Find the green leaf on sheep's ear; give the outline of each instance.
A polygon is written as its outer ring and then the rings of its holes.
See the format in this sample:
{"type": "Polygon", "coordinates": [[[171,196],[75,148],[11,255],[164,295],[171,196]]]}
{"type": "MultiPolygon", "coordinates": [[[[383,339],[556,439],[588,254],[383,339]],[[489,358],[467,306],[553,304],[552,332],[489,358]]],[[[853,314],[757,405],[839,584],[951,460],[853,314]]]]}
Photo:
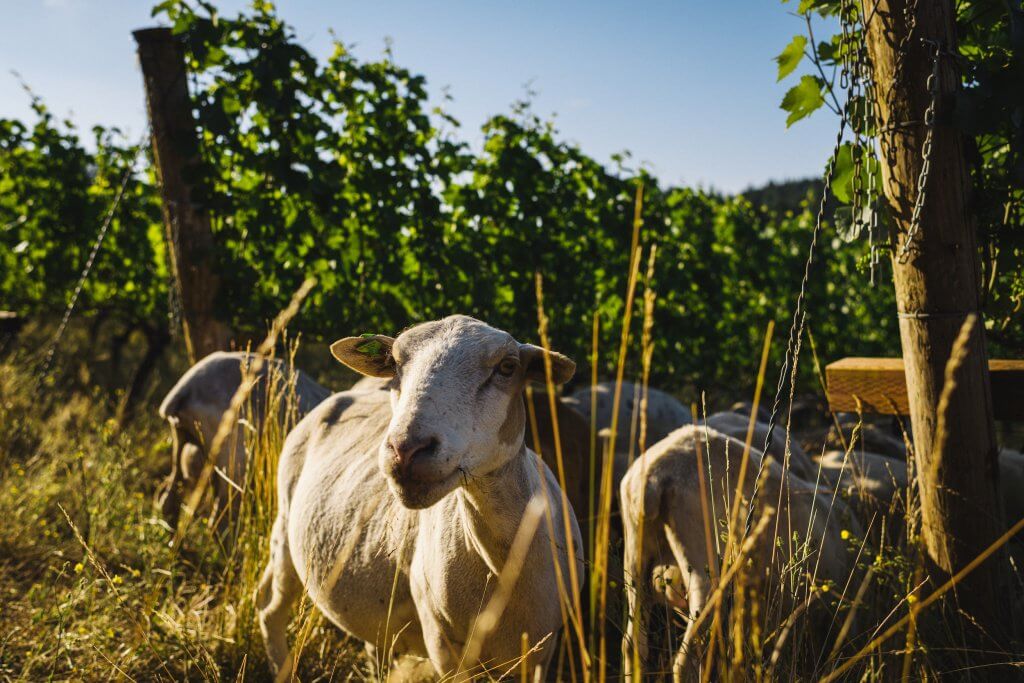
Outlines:
{"type": "Polygon", "coordinates": [[[384,351],[381,342],[374,339],[377,335],[369,333],[365,333],[360,335],[361,338],[368,338],[371,340],[357,346],[356,351],[373,357],[383,355],[384,351]]]}

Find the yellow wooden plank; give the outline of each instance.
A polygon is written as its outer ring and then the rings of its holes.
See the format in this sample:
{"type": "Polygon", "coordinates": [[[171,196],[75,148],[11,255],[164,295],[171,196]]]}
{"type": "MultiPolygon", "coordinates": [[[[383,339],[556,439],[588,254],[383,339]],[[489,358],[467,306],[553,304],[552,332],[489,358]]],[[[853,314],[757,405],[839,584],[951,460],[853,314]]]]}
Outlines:
{"type": "MultiPolygon", "coordinates": [[[[907,415],[909,410],[904,368],[902,358],[877,358],[849,357],[829,364],[826,368],[826,378],[830,410],[837,412],[855,412],[858,408],[858,398],[865,413],[907,415]]],[[[996,420],[1024,420],[1024,360],[993,359],[989,362],[994,413],[996,420]]]]}

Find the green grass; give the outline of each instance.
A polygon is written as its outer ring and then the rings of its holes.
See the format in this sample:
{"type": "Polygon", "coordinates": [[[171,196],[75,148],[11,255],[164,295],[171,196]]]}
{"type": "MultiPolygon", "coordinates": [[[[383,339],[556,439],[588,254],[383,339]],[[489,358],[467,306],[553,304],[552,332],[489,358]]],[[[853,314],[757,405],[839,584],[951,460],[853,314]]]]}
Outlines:
{"type": "MultiPolygon", "coordinates": [[[[223,543],[204,514],[183,523],[179,540],[160,518],[154,499],[169,464],[169,434],[151,406],[144,406],[124,429],[111,419],[114,403],[93,376],[83,382],[72,361],[57,370],[58,381],[41,386],[18,355],[0,361],[0,620],[0,680],[268,680],[266,662],[252,598],[265,558],[274,508],[273,484],[277,458],[287,425],[272,423],[253,440],[254,453],[246,497],[230,543],[223,543]]],[[[859,580],[849,586],[834,628],[839,628],[859,591],[859,630],[850,633],[844,648],[816,672],[825,674],[910,610],[930,589],[914,590],[921,582],[924,563],[913,542],[905,548],[865,546],[860,568],[872,576],[861,592],[859,580]]],[[[780,634],[761,628],[761,621],[776,616],[786,591],[808,590],[796,579],[770,584],[743,569],[729,595],[740,608],[726,612],[714,665],[730,680],[789,677],[785,664],[772,670],[769,661],[780,634]]],[[[852,675],[862,680],[927,679],[960,666],[955,641],[961,618],[948,612],[920,629],[906,627],[858,662],[852,675]]],[[[362,644],[345,637],[305,601],[297,608],[290,637],[298,653],[298,678],[304,681],[373,679],[362,644]]],[[[681,616],[662,609],[650,644],[662,657],[645,672],[669,679],[674,642],[686,626],[681,616]]],[[[609,584],[608,649],[618,648],[614,635],[623,622],[621,586],[609,584]]],[[[574,638],[563,638],[563,679],[584,680],[574,638]],[[565,642],[574,643],[572,654],[566,655],[565,642]]],[[[912,496],[894,511],[914,541],[916,504],[912,496]]],[[[617,670],[595,662],[589,680],[619,680],[617,670]]],[[[99,368],[83,349],[82,354],[66,353],[64,357],[99,368]]],[[[606,556],[621,557],[621,544],[612,544],[606,556]]],[[[179,370],[174,365],[164,370],[166,384],[179,370]]],[[[797,626],[787,642],[799,643],[802,637],[797,626]]],[[[850,538],[851,549],[859,549],[861,539],[850,538]]],[[[587,632],[588,648],[600,642],[587,632]]]]}
{"type": "MultiPolygon", "coordinates": [[[[266,515],[246,515],[239,525],[239,542],[226,547],[205,519],[197,517],[178,548],[153,502],[169,463],[169,440],[165,426],[148,407],[124,429],[116,425],[100,397],[79,394],[57,400],[60,408],[49,407],[45,390],[38,396],[34,376],[10,363],[0,365],[0,556],[0,679],[21,681],[103,679],[170,680],[266,679],[266,663],[251,601],[254,583],[264,559],[266,537],[256,525],[267,525],[266,515]]],[[[302,680],[344,679],[364,668],[361,647],[315,617],[295,621],[311,633],[298,670],[302,680]]]]}

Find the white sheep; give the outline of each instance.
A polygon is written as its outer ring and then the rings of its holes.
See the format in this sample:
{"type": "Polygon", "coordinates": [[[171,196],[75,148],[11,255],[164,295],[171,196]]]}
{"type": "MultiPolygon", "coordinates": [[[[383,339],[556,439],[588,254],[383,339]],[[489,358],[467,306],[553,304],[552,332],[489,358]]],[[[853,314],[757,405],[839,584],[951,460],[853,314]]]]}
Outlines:
{"type": "Polygon", "coordinates": [[[570,379],[576,366],[567,357],[516,341],[508,334],[464,315],[413,326],[394,339],[380,335],[346,338],[331,346],[336,358],[359,373],[396,379],[390,391],[336,393],[305,418],[287,437],[278,468],[278,510],[272,534],[270,556],[257,596],[260,624],[272,669],[282,676],[293,668],[285,636],[292,605],[304,588],[315,605],[335,624],[379,652],[427,657],[440,675],[485,669],[499,676],[520,660],[522,633],[534,650],[527,665],[544,667],[555,648],[551,641],[562,625],[563,599],[576,600],[571,585],[582,581],[582,544],[575,516],[562,502],[556,477],[524,443],[526,420],[523,393],[526,382],[545,377],[545,354],[557,385],[570,379]],[[527,540],[518,577],[494,631],[479,645],[476,657],[461,661],[477,616],[491,600],[526,510],[550,501],[550,526],[543,522],[527,540]]]}
{"type": "Polygon", "coordinates": [[[1024,518],[1024,454],[1019,451],[1003,448],[999,454],[999,473],[1000,491],[1003,504],[1004,516],[1009,527],[1024,518]]]}
{"type": "MultiPolygon", "coordinates": [[[[174,528],[179,516],[184,485],[194,485],[207,461],[207,452],[236,392],[241,384],[244,370],[251,366],[256,355],[243,352],[215,352],[202,359],[186,372],[168,393],[159,407],[159,415],[169,423],[172,435],[171,468],[160,502],[164,519],[174,528]]],[[[244,480],[247,458],[243,420],[258,430],[265,416],[269,381],[279,382],[279,393],[290,393],[289,383],[293,386],[298,417],[304,416],[331,393],[300,370],[292,369],[281,360],[265,359],[243,412],[230,437],[226,440],[215,460],[218,471],[212,479],[219,509],[223,511],[230,506],[231,488],[225,477],[239,487],[244,480]]],[[[230,517],[229,513],[220,515],[223,523],[230,517]]]]}
{"type": "MultiPolygon", "coordinates": [[[[846,456],[843,451],[827,451],[819,460],[823,484],[837,488],[866,525],[879,527],[872,519],[882,516],[887,518],[888,542],[900,543],[904,523],[905,497],[909,481],[907,463],[901,459],[854,449],[846,456]]],[[[1000,496],[1007,525],[1012,525],[1024,517],[1024,454],[1010,449],[1002,449],[999,454],[999,474],[1000,496]]]]}
{"type": "Polygon", "coordinates": [[[899,544],[904,537],[908,478],[907,463],[902,460],[855,449],[847,454],[843,451],[828,451],[819,458],[821,488],[835,488],[859,516],[864,526],[872,531],[872,535],[875,540],[899,544]],[[884,528],[886,539],[880,536],[884,528]]]}
{"type": "MultiPolygon", "coordinates": [[[[732,438],[745,442],[750,419],[749,412],[745,415],[735,412],[727,411],[713,414],[707,417],[707,426],[732,438]]],[[[817,471],[817,467],[796,440],[791,438],[789,442],[789,467],[792,473],[808,481],[814,481],[817,471]]],[[[786,462],[786,433],[780,426],[772,426],[772,439],[767,453],[779,463],[786,462]]],[[[759,451],[763,451],[768,435],[768,423],[756,421],[751,446],[759,451]]]]}
{"type": "MultiPolygon", "coordinates": [[[[643,662],[649,655],[647,625],[655,600],[685,609],[690,620],[674,665],[678,676],[689,663],[701,661],[692,655],[699,647],[699,631],[710,626],[707,619],[698,630],[694,622],[708,603],[714,589],[708,568],[719,565],[719,532],[728,527],[729,503],[736,493],[744,443],[702,426],[688,426],[677,430],[651,448],[631,466],[621,484],[626,570],[627,574],[628,620],[623,656],[629,662],[634,642],[643,662]],[[709,525],[706,536],[698,469],[703,469],[709,525]],[[674,578],[683,586],[652,587],[650,582],[674,578]]],[[[765,590],[773,590],[789,601],[788,605],[776,605],[772,615],[785,619],[813,586],[829,585],[828,595],[842,593],[855,568],[844,528],[851,539],[860,535],[860,526],[845,504],[817,493],[814,485],[784,471],[770,458],[764,462],[764,478],[760,488],[760,503],[777,510],[748,557],[765,590]],[[791,541],[795,534],[801,539],[798,547],[791,541]]],[[[752,495],[755,474],[762,455],[752,448],[744,488],[744,498],[752,495]]],[[[816,619],[832,617],[825,599],[814,598],[808,611],[816,619]]],[[[826,632],[820,629],[803,629],[810,637],[826,632]]],[[[744,515],[741,511],[739,523],[742,528],[744,515]]]]}
{"type": "MultiPolygon", "coordinates": [[[[679,427],[693,422],[692,412],[671,395],[654,388],[648,387],[646,415],[646,436],[644,444],[640,444],[640,418],[642,386],[629,382],[623,382],[621,388],[614,452],[613,486],[617,488],[618,484],[629,465],[631,452],[634,459],[642,452],[641,446],[647,447],[659,441],[679,427]]],[[[580,389],[562,399],[565,404],[571,406],[589,420],[594,428],[604,436],[609,432],[613,415],[615,382],[604,382],[580,389]],[[596,398],[595,417],[591,418],[592,398],[596,398]]]]}

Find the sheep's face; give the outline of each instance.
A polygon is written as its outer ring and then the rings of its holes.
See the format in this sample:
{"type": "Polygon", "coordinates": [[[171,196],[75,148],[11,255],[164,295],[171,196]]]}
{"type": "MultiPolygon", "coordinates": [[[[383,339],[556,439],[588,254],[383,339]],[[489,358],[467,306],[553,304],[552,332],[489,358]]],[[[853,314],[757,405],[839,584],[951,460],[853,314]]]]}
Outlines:
{"type": "MultiPolygon", "coordinates": [[[[331,346],[335,356],[348,366],[367,375],[394,378],[391,384],[392,418],[379,452],[379,463],[391,489],[405,506],[412,508],[430,507],[465,481],[488,474],[505,464],[523,449],[526,414],[522,395],[526,382],[545,378],[545,352],[539,347],[519,343],[507,333],[467,316],[453,316],[415,326],[393,339],[377,335],[343,339],[331,346]]],[[[553,352],[546,355],[551,361],[553,379],[560,384],[572,377],[575,367],[570,359],[553,352]]]]}

